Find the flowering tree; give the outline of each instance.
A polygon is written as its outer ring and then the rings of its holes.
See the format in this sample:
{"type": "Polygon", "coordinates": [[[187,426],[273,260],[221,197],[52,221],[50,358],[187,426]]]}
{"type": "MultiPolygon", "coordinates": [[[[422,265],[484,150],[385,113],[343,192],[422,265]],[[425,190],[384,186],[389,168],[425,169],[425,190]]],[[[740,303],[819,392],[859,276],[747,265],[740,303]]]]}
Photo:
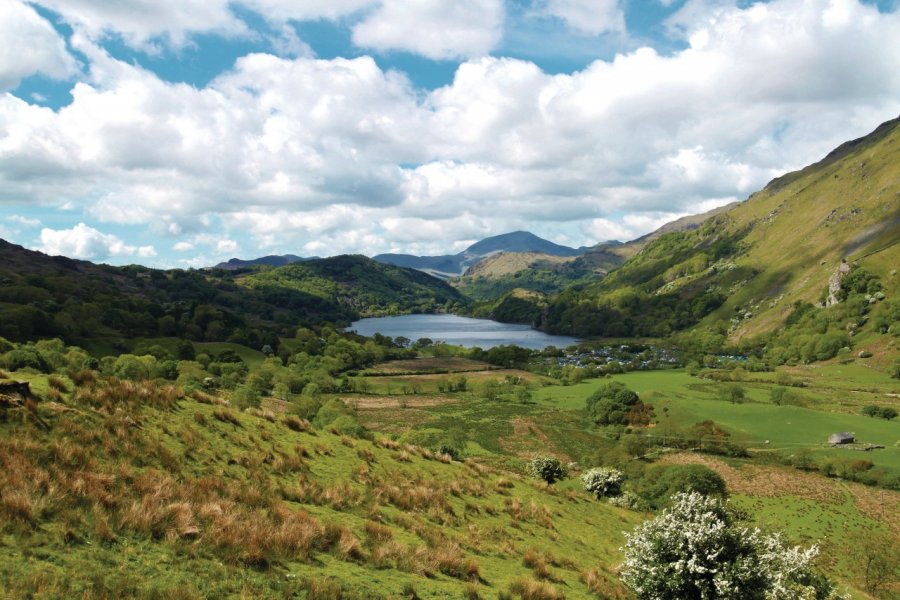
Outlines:
{"type": "Polygon", "coordinates": [[[607,496],[615,496],[619,494],[623,477],[622,473],[616,469],[600,467],[590,469],[586,472],[581,477],[585,490],[595,495],[599,498],[607,496]]]}
{"type": "Polygon", "coordinates": [[[819,551],[815,546],[805,549],[787,546],[778,534],[770,535],[737,526],[721,501],[693,492],[676,494],[670,507],[626,536],[625,559],[621,574],[623,582],[642,600],[739,600],[823,600],[841,598],[827,579],[813,570],[811,562],[819,551]]]}

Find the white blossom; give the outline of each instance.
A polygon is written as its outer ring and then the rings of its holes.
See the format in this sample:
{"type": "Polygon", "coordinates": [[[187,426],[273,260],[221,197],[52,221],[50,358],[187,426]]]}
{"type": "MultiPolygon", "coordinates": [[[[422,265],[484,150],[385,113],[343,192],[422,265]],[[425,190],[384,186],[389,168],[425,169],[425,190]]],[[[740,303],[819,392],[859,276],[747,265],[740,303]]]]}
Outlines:
{"type": "Polygon", "coordinates": [[[787,546],[779,534],[766,535],[758,529],[739,528],[721,501],[694,492],[674,495],[672,505],[653,520],[647,521],[630,534],[626,534],[625,559],[621,573],[622,581],[642,600],[720,599],[747,600],[813,600],[844,598],[835,593],[828,580],[813,570],[812,563],[818,552],[817,547],[804,548],[787,546]]]}
{"type": "Polygon", "coordinates": [[[616,469],[612,468],[599,467],[590,469],[582,475],[581,479],[585,490],[594,494],[599,498],[618,495],[620,491],[621,484],[623,480],[623,474],[616,469]]]}

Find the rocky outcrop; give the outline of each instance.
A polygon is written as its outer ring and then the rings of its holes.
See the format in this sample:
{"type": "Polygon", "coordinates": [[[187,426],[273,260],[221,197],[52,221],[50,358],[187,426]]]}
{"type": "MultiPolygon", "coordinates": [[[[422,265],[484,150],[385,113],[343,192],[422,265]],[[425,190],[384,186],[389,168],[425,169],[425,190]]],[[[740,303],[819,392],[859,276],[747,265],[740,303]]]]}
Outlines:
{"type": "Polygon", "coordinates": [[[846,261],[842,261],[829,280],[829,284],[828,295],[825,303],[826,307],[831,306],[840,302],[840,300],[837,296],[838,291],[840,290],[843,279],[850,271],[850,266],[846,261]]]}
{"type": "Polygon", "coordinates": [[[0,381],[0,407],[7,408],[18,405],[26,399],[34,398],[30,388],[29,383],[16,381],[0,381]]]}

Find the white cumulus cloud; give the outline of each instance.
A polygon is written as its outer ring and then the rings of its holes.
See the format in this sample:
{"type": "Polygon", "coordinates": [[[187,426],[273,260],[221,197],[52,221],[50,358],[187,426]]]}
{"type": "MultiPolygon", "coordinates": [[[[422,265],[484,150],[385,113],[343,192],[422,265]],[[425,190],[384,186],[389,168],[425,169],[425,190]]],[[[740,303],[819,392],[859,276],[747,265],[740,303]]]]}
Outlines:
{"type": "Polygon", "coordinates": [[[144,0],[117,0],[113,2],[105,0],[36,0],[36,3],[58,14],[66,21],[95,40],[112,35],[120,36],[130,46],[153,52],[160,50],[160,43],[177,48],[184,47],[193,33],[216,33],[229,36],[250,34],[247,26],[230,11],[228,0],[158,0],[151,2],[144,0]]]}
{"type": "Polygon", "coordinates": [[[31,75],[40,73],[52,78],[63,79],[73,75],[77,67],[76,62],[66,49],[65,43],[50,23],[43,18],[30,6],[18,0],[0,0],[0,71],[0,92],[16,87],[21,80],[31,75]]]}
{"type": "Polygon", "coordinates": [[[116,60],[78,33],[70,43],[89,60],[90,77],[72,87],[72,103],[54,112],[8,94],[0,96],[0,204],[35,203],[70,207],[102,222],[142,226],[169,239],[165,247],[181,242],[218,252],[218,241],[251,239],[259,248],[317,254],[446,249],[447,240],[474,239],[515,229],[588,242],[643,234],[668,215],[692,214],[747,195],[786,169],[809,165],[842,142],[900,114],[900,53],[884,51],[900,37],[900,13],[885,13],[855,0],[777,0],[744,8],[719,3],[701,12],[690,2],[673,21],[673,30],[687,40],[687,48],[664,56],[648,46],[596,62],[576,73],[549,74],[528,61],[481,56],[462,63],[451,84],[430,92],[416,89],[402,73],[383,70],[372,57],[318,59],[302,56],[290,59],[259,53],[241,57],[232,68],[203,87],[168,82],[133,64],[116,60]]]}
{"type": "Polygon", "coordinates": [[[624,12],[618,0],[546,0],[538,13],[560,18],[570,29],[589,35],[597,35],[610,32],[620,33],[625,31],[625,17],[624,12]]]}
{"type": "Polygon", "coordinates": [[[501,38],[504,15],[503,0],[382,0],[381,5],[367,16],[363,21],[353,27],[353,42],[359,46],[383,51],[394,50],[404,50],[434,59],[451,59],[485,55],[495,48],[501,38]]]}
{"type": "Polygon", "coordinates": [[[131,257],[150,258],[156,256],[156,252],[153,246],[135,246],[126,244],[115,235],[105,234],[83,223],[79,224],[72,228],[67,230],[42,229],[40,236],[41,244],[36,249],[50,255],[62,255],[74,258],[93,260],[103,260],[113,257],[131,257]]]}

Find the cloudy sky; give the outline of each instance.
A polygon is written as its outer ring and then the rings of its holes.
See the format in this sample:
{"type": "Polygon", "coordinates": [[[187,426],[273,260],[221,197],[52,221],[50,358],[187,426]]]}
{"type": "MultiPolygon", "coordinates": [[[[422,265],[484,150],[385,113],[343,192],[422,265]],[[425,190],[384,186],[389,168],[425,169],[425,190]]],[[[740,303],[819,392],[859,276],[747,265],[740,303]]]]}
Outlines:
{"type": "Polygon", "coordinates": [[[204,266],[234,256],[402,252],[438,254],[456,251],[481,238],[520,229],[572,246],[637,237],[676,217],[746,197],[776,175],[819,159],[832,148],[900,114],[900,0],[788,0],[754,3],[730,0],[103,0],[0,0],[0,237],[45,252],[110,263],[176,267],[204,266]]]}

